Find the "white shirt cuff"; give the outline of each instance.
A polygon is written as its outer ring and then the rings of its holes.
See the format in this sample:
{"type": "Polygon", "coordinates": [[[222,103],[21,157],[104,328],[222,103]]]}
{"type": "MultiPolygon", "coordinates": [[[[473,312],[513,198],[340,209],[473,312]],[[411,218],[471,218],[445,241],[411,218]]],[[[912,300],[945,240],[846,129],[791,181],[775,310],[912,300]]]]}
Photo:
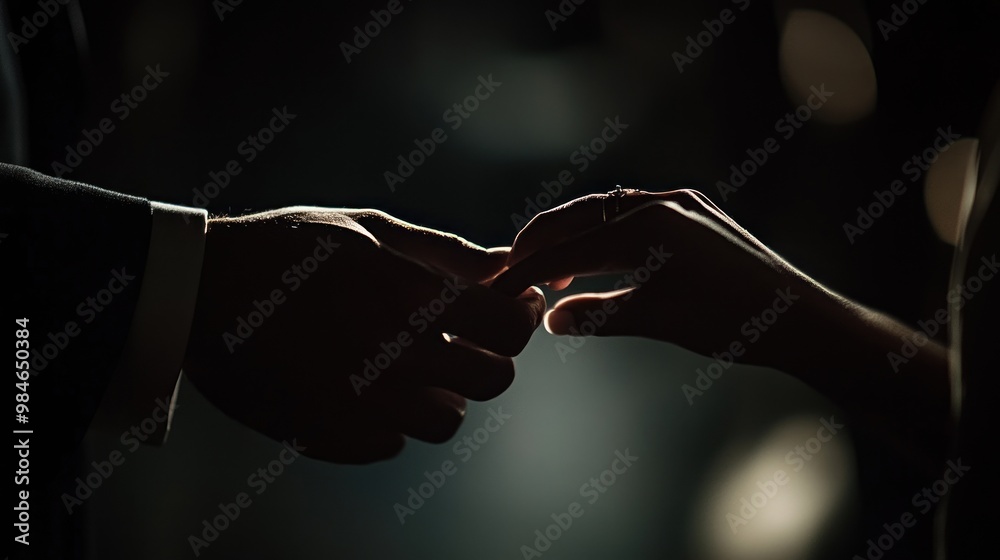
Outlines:
{"type": "Polygon", "coordinates": [[[151,202],[152,223],[148,255],[135,311],[122,355],[113,378],[102,400],[94,425],[117,434],[138,428],[146,443],[161,444],[169,431],[176,392],[196,304],[205,244],[208,217],[205,210],[151,202]]]}

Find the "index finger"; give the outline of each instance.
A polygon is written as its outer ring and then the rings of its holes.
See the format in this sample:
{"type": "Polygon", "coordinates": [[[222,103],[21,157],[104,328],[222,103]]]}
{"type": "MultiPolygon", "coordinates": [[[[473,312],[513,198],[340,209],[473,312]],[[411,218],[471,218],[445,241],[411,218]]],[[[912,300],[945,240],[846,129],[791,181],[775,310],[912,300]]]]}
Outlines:
{"type": "Polygon", "coordinates": [[[634,268],[651,254],[668,255],[660,245],[667,236],[666,230],[670,227],[670,218],[683,209],[674,202],[645,199],[647,203],[629,211],[609,223],[574,234],[557,245],[548,244],[527,255],[496,278],[491,288],[503,294],[510,295],[518,293],[527,286],[573,276],[585,276],[626,272],[634,268]]]}
{"type": "Polygon", "coordinates": [[[584,196],[537,215],[518,234],[512,247],[508,260],[508,266],[512,266],[543,248],[556,246],[571,238],[576,237],[590,230],[598,228],[624,214],[649,202],[665,198],[666,192],[654,193],[642,191],[625,191],[623,195],[616,198],[608,194],[595,194],[584,196]]]}
{"type": "Polygon", "coordinates": [[[509,251],[505,248],[486,249],[457,235],[413,224],[377,210],[366,209],[347,212],[355,220],[374,235],[379,242],[404,256],[432,266],[447,273],[456,275],[478,282],[491,278],[504,269],[509,251]]]}

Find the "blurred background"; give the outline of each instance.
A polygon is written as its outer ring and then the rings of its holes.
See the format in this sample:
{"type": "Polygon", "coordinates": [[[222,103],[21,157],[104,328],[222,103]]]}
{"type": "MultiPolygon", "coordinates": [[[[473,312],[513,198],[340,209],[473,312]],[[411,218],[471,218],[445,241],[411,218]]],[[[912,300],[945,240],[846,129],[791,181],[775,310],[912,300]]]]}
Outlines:
{"type": "MultiPolygon", "coordinates": [[[[387,2],[367,1],[344,6],[296,2],[72,2],[5,62],[22,67],[26,98],[5,100],[5,110],[26,116],[31,135],[8,147],[7,157],[49,174],[102,118],[110,118],[116,127],[62,177],[152,199],[233,214],[294,204],[379,208],[406,220],[457,233],[485,246],[507,245],[533,213],[618,184],[650,190],[695,187],[787,260],[836,291],[913,324],[943,307],[961,189],[975,172],[976,138],[989,94],[1000,76],[997,3],[969,1],[804,1],[602,2],[598,0],[484,3],[402,1],[385,25],[387,2]],[[859,234],[844,231],[858,219],[896,179],[907,188],[859,234]],[[125,113],[118,99],[141,83],[151,67],[167,74],[125,113]],[[410,155],[438,127],[448,136],[429,156],[410,155]],[[282,131],[260,134],[283,108],[295,116],[282,131]],[[745,164],[772,137],[779,147],[762,165],[745,164]],[[386,172],[401,174],[399,157],[420,162],[402,182],[387,180],[386,172]],[[242,167],[221,189],[218,177],[232,159],[242,167]],[[942,129],[961,139],[940,151],[942,129]],[[604,128],[616,119],[623,125],[612,142],[604,128]],[[812,88],[834,92],[818,107],[812,88]],[[248,136],[257,136],[262,148],[247,148],[248,136]],[[738,186],[733,169],[749,176],[738,186]]],[[[188,538],[240,492],[250,492],[254,503],[198,556],[209,558],[524,558],[557,515],[578,501],[585,512],[540,554],[547,558],[845,558],[866,553],[867,542],[912,507],[919,484],[900,475],[901,461],[870,436],[845,429],[819,447],[812,443],[825,418],[846,421],[825,399],[779,372],[734,365],[702,395],[689,401],[682,389],[714,361],[673,346],[639,340],[587,340],[581,347],[539,330],[517,362],[519,378],[502,398],[472,405],[457,440],[480,437],[479,449],[410,442],[400,458],[368,467],[332,466],[300,457],[258,496],[246,478],[278,457],[281,447],[241,428],[210,406],[183,381],[171,441],[161,449],[139,448],[78,513],[90,527],[89,551],[97,558],[185,558],[194,555],[188,538]],[[450,459],[458,470],[401,524],[395,508],[450,459]],[[639,458],[591,505],[580,489],[626,451],[639,458]],[[732,519],[780,469],[789,480],[742,525],[732,519]],[[498,431],[483,432],[491,409],[512,415],[498,431]]],[[[912,558],[928,553],[932,518],[925,516],[885,557],[912,558]]],[[[122,444],[91,433],[91,455],[100,459],[122,444]]],[[[32,2],[10,2],[11,27],[40,8],[32,2]]]]}

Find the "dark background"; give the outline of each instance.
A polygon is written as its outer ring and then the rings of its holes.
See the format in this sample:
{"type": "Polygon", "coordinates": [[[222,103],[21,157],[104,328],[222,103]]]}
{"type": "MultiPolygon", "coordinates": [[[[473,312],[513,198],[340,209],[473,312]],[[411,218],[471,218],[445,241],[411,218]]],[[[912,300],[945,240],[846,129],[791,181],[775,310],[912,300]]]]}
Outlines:
{"type": "MultiPolygon", "coordinates": [[[[90,2],[61,14],[17,55],[27,84],[31,166],[44,172],[103,117],[113,117],[117,127],[67,178],[165,202],[192,205],[213,172],[222,170],[245,138],[267,124],[273,108],[287,107],[297,118],[208,205],[210,212],[234,214],[293,204],[378,208],[413,222],[458,233],[483,245],[510,245],[517,230],[512,220],[565,168],[575,179],[552,205],[619,184],[651,190],[696,187],[761,240],[830,288],[912,324],[943,307],[952,248],[934,232],[921,181],[910,183],[900,169],[905,160],[931,146],[939,126],[975,138],[989,93],[1000,75],[996,3],[929,0],[886,40],[875,23],[893,13],[891,2],[768,2],[753,0],[742,13],[734,2],[584,2],[552,31],[544,11],[559,9],[559,2],[404,2],[402,11],[348,63],[340,50],[385,2],[337,4],[243,2],[220,20],[211,2],[90,2]],[[837,94],[726,201],[714,185],[774,133],[774,122],[801,103],[795,84],[815,75],[837,94]],[[909,190],[852,245],[842,227],[895,179],[904,179],[909,190]],[[436,127],[445,127],[449,138],[393,193],[382,176],[436,127]],[[737,17],[681,74],[671,57],[726,7],[737,17]],[[156,64],[171,74],[122,122],[108,107],[156,64]],[[617,115],[630,127],[581,173],[568,158],[617,115]],[[473,92],[481,75],[503,83],[456,131],[441,120],[444,111],[473,92]],[[878,92],[873,107],[851,113],[838,103],[864,97],[866,82],[878,92]],[[87,35],[67,44],[72,14],[85,24],[87,35]],[[792,22],[823,23],[782,39],[792,22]],[[852,44],[869,56],[850,58],[852,44]]],[[[554,345],[560,340],[540,331],[518,361],[519,379],[501,399],[472,406],[459,438],[481,426],[490,408],[501,406],[514,417],[402,527],[392,507],[454,452],[451,447],[411,443],[399,459],[363,469],[298,460],[202,555],[207,557],[512,558],[574,500],[582,483],[609,466],[617,448],[642,458],[545,553],[546,558],[613,557],[830,558],[864,554],[864,542],[909,509],[914,483],[899,475],[900,463],[863,434],[837,436],[749,525],[733,535],[724,518],[801,443],[835,410],[812,391],[776,372],[736,366],[690,407],[679,388],[711,361],[673,346],[636,340],[591,340],[561,363],[554,345]]],[[[170,443],[162,449],[140,449],[96,494],[85,509],[97,557],[183,558],[191,553],[186,538],[245,486],[247,476],[277,456],[279,448],[222,417],[185,383],[170,443]]],[[[927,516],[892,552],[926,552],[927,516]]],[[[95,458],[118,446],[94,433],[90,442],[95,458]]]]}

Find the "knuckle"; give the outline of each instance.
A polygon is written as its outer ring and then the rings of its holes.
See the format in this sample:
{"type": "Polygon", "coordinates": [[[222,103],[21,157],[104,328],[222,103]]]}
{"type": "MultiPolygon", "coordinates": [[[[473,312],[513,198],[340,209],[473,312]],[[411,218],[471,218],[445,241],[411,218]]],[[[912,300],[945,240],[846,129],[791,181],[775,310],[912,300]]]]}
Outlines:
{"type": "Polygon", "coordinates": [[[381,210],[371,208],[357,209],[353,214],[353,218],[357,221],[368,220],[375,220],[389,222],[394,221],[393,217],[387,213],[381,210]]]}
{"type": "Polygon", "coordinates": [[[693,188],[687,187],[686,188],[678,189],[676,192],[689,197],[695,198],[699,198],[703,196],[701,192],[693,188]]]}
{"type": "Polygon", "coordinates": [[[703,202],[703,195],[699,192],[691,188],[683,188],[671,192],[665,200],[674,202],[678,204],[682,207],[689,210],[694,209],[701,205],[703,202]]]}

